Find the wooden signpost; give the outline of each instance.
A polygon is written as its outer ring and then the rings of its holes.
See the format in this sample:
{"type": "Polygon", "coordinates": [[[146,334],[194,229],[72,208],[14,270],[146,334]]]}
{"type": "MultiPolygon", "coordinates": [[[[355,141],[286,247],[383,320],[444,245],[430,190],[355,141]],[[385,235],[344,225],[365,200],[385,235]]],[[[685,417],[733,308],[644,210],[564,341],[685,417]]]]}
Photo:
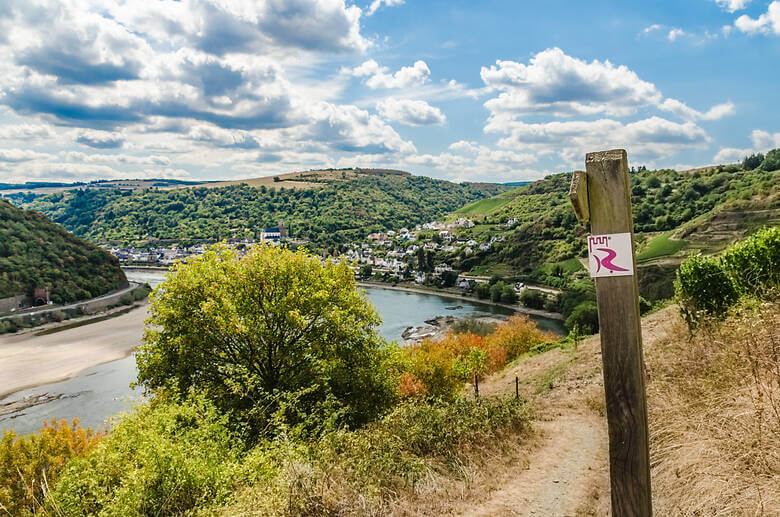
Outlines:
{"type": "Polygon", "coordinates": [[[609,445],[612,515],[622,517],[648,517],[652,515],[648,434],[638,288],[633,243],[633,225],[630,200],[630,185],[626,152],[622,149],[590,153],[586,154],[586,171],[576,171],[573,176],[570,191],[570,200],[580,221],[590,221],[591,233],[588,239],[590,273],[595,279],[599,319],[609,435],[609,445]]]}

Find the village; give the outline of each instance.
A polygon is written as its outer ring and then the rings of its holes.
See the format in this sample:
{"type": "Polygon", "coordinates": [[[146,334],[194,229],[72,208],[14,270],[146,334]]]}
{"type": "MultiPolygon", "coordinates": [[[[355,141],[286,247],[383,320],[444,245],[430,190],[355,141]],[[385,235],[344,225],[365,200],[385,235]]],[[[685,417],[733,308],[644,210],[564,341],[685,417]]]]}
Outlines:
{"type": "MultiPolygon", "coordinates": [[[[458,235],[460,230],[474,227],[474,222],[466,217],[450,221],[434,221],[408,228],[371,233],[362,241],[342,245],[322,254],[322,261],[347,260],[354,264],[356,279],[363,281],[373,280],[389,283],[411,282],[415,284],[443,288],[457,288],[471,291],[477,284],[486,283],[491,279],[487,276],[469,275],[454,269],[445,258],[459,255],[466,256],[489,250],[495,243],[505,240],[503,236],[493,236],[481,242],[458,235]]],[[[145,248],[133,247],[103,246],[125,266],[167,267],[178,261],[185,262],[192,257],[203,254],[212,242],[203,242],[189,246],[172,245],[145,248]]],[[[254,239],[250,238],[225,240],[226,244],[244,254],[255,244],[266,244],[276,246],[290,244],[305,245],[304,241],[289,237],[284,221],[274,227],[263,228],[254,239]]],[[[513,284],[515,293],[520,293],[527,287],[522,283],[513,284]]],[[[509,220],[503,226],[511,227],[516,221],[509,220]]]]}

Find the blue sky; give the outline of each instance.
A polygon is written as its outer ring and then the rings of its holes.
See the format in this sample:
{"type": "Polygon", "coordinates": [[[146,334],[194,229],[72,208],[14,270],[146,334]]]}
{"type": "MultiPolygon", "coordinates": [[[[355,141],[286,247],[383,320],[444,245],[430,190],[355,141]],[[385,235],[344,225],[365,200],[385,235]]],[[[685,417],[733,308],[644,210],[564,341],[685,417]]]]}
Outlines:
{"type": "Polygon", "coordinates": [[[780,105],[776,89],[780,81],[780,0],[689,0],[685,2],[570,2],[365,0],[213,0],[151,1],[15,0],[0,3],[0,182],[166,177],[201,179],[245,178],[323,167],[388,167],[456,181],[519,181],[582,167],[585,152],[624,146],[633,165],[680,168],[738,161],[746,154],[780,147],[780,105]]]}

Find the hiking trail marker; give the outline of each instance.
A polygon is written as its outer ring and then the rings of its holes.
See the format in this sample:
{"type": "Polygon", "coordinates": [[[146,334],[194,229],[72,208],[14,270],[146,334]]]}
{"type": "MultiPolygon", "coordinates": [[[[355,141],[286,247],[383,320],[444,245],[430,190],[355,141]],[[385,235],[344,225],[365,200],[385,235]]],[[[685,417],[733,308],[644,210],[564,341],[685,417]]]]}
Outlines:
{"type": "Polygon", "coordinates": [[[604,382],[609,435],[610,477],[612,515],[616,517],[652,517],[647,415],[645,393],[645,374],[643,358],[635,258],[627,156],[625,150],[611,150],[586,154],[586,170],[573,173],[569,196],[578,220],[590,222],[591,232],[588,241],[590,275],[595,278],[604,375],[604,382]]]}

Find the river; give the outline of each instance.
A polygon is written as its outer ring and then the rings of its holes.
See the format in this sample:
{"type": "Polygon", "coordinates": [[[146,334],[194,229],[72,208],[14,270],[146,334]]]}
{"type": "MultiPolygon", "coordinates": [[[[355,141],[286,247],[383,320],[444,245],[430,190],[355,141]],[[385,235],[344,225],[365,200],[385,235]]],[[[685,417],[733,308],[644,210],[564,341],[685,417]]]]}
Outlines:
{"type": "MultiPolygon", "coordinates": [[[[133,404],[142,400],[141,390],[129,388],[136,376],[135,358],[131,355],[127,358],[88,368],[75,377],[64,381],[24,390],[13,394],[0,401],[4,403],[43,393],[62,396],[55,400],[0,417],[0,433],[12,428],[20,435],[38,430],[44,420],[78,418],[83,426],[102,427],[111,416],[131,408],[133,404]]],[[[368,298],[374,305],[383,320],[377,331],[388,341],[401,341],[401,334],[407,327],[423,325],[425,320],[442,315],[465,317],[477,315],[489,315],[505,317],[513,312],[509,309],[479,302],[456,299],[430,294],[415,293],[370,287],[365,289],[368,298]]],[[[164,280],[164,273],[159,271],[147,271],[129,270],[127,276],[129,280],[148,283],[154,286],[164,280]]],[[[563,331],[559,321],[537,319],[540,327],[557,332],[563,331]]]]}

